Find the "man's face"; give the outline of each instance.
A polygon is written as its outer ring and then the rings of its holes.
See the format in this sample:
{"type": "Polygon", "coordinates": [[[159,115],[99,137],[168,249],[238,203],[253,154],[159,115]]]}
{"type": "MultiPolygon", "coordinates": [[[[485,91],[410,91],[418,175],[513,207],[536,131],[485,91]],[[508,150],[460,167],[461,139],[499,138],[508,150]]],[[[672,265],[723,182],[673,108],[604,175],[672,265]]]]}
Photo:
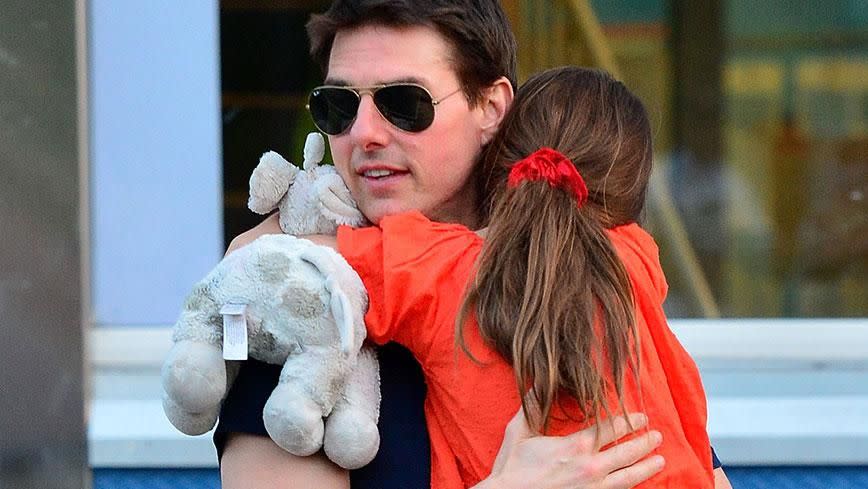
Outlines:
{"type": "MultiPolygon", "coordinates": [[[[355,122],[346,132],[329,138],[334,163],[364,213],[372,222],[377,223],[385,216],[410,210],[419,210],[431,220],[460,223],[473,227],[478,219],[476,187],[471,177],[482,143],[482,108],[471,109],[463,93],[459,92],[443,100],[436,108],[433,124],[422,132],[412,133],[396,128],[380,115],[370,95],[363,94],[355,122]]],[[[339,31],[334,40],[329,60],[327,84],[366,86],[402,81],[418,83],[428,89],[436,101],[461,87],[449,59],[450,47],[440,34],[428,27],[396,28],[377,26],[366,26],[355,29],[339,31]]]]}

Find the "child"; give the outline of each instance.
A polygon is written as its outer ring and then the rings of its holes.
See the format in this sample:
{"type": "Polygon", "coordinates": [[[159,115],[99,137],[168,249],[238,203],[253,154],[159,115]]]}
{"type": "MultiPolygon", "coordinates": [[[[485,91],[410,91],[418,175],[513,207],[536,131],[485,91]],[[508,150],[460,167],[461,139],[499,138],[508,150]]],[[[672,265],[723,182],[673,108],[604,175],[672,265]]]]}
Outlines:
{"type": "Polygon", "coordinates": [[[639,487],[713,488],[711,452],[705,428],[706,404],[697,368],[667,326],[662,307],[667,287],[653,239],[636,224],[643,210],[652,157],[650,128],[643,105],[620,83],[600,71],[565,66],[533,76],[519,91],[501,129],[484,153],[480,181],[492,198],[491,218],[484,238],[460,225],[435,223],[414,212],[383,218],[378,227],[360,229],[340,228],[337,247],[361,276],[369,292],[368,337],[379,344],[394,340],[410,348],[422,366],[428,386],[426,413],[432,448],[432,488],[470,487],[490,473],[506,424],[522,403],[533,427],[545,433],[562,434],[635,410],[647,413],[650,427],[664,434],[658,452],[666,458],[666,468],[639,487]]]}

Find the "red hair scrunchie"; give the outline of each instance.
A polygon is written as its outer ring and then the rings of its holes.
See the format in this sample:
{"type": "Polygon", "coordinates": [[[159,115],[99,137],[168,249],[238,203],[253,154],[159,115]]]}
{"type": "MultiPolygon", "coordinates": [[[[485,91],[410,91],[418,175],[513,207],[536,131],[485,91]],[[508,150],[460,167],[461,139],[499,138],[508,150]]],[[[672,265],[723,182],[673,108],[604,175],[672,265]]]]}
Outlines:
{"type": "Polygon", "coordinates": [[[529,181],[546,180],[552,188],[561,188],[568,191],[574,195],[577,201],[577,205],[580,209],[588,199],[588,190],[584,180],[571,161],[558,151],[547,147],[543,147],[515,164],[509,172],[508,181],[509,188],[515,188],[523,181],[529,181]]]}

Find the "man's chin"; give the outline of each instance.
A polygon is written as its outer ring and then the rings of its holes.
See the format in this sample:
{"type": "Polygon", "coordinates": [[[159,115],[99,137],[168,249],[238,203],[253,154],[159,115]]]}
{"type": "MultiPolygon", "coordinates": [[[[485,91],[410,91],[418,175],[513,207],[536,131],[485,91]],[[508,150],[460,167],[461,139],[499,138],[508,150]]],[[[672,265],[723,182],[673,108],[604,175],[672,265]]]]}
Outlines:
{"type": "Polygon", "coordinates": [[[373,224],[378,225],[383,218],[387,216],[395,215],[407,212],[412,209],[410,207],[392,204],[385,205],[376,205],[369,208],[362,208],[363,213],[373,224]]]}

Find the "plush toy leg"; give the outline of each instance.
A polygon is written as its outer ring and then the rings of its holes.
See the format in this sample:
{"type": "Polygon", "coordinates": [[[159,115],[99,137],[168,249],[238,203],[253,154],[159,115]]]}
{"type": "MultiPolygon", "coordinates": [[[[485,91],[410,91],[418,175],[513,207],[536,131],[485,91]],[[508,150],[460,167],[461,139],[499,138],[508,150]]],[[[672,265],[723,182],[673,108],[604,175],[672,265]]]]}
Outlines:
{"type": "MultiPolygon", "coordinates": [[[[219,411],[218,409],[208,409],[204,412],[200,413],[196,413],[187,411],[177,404],[164,392],[162,398],[162,403],[165,414],[172,424],[183,433],[193,435],[205,433],[213,428],[216,423],[219,411]]],[[[232,385],[240,370],[241,362],[237,361],[228,361],[226,365],[228,381],[227,384],[232,385]]]]}
{"type": "Polygon", "coordinates": [[[297,456],[307,456],[317,452],[321,448],[324,429],[321,408],[295,386],[278,386],[269,398],[263,412],[263,419],[266,430],[275,443],[285,450],[297,456]]]}
{"type": "Polygon", "coordinates": [[[322,446],[324,432],[323,417],[330,412],[337,398],[339,389],[343,387],[342,378],[346,375],[347,365],[337,348],[323,348],[311,347],[300,353],[290,355],[283,367],[278,385],[269,398],[263,412],[263,418],[266,430],[275,443],[294,455],[307,456],[317,452],[322,446]]]}
{"type": "Polygon", "coordinates": [[[227,388],[227,372],[220,348],[212,344],[187,340],[177,342],[170,351],[162,370],[162,382],[165,395],[164,406],[167,415],[174,426],[186,434],[195,435],[208,431],[212,427],[227,388]],[[203,428],[206,420],[210,420],[210,426],[203,428]]]}
{"type": "Polygon", "coordinates": [[[183,433],[191,435],[197,435],[205,433],[212,429],[216,422],[219,411],[218,409],[209,409],[202,413],[195,413],[187,411],[177,404],[165,393],[163,392],[162,403],[165,414],[174,427],[183,433]]]}
{"type": "Polygon", "coordinates": [[[324,446],[324,450],[329,459],[345,469],[356,469],[366,465],[372,460],[378,451],[380,440],[377,424],[379,413],[380,398],[379,377],[379,365],[372,348],[362,348],[359,354],[357,367],[352,370],[343,394],[336,404],[331,414],[327,419],[324,446]]]}

